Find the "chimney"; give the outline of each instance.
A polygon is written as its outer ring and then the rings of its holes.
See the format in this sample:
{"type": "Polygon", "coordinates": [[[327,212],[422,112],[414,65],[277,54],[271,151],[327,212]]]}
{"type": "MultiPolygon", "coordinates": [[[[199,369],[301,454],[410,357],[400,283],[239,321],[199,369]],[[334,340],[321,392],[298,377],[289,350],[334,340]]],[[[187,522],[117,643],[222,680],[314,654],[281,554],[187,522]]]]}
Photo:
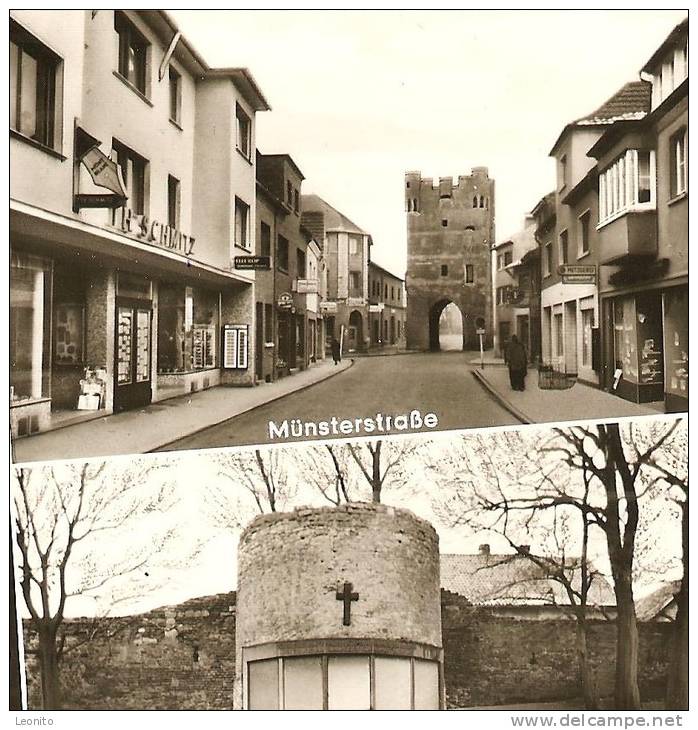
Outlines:
{"type": "Polygon", "coordinates": [[[527,555],[530,554],[530,545],[520,545],[518,549],[519,553],[527,555]]]}
{"type": "Polygon", "coordinates": [[[488,544],[481,544],[479,547],[479,553],[482,555],[490,555],[490,545],[488,544]]]}

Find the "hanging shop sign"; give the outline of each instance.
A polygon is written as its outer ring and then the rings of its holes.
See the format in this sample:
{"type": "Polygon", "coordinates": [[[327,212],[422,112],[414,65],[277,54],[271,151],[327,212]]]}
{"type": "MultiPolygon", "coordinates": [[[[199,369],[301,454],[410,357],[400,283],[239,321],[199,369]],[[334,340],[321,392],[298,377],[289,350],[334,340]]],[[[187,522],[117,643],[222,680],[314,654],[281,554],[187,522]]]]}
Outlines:
{"type": "Polygon", "coordinates": [[[223,328],[222,343],[223,341],[223,368],[243,370],[248,368],[249,356],[249,326],[245,324],[225,324],[223,328]]]}
{"type": "Polygon", "coordinates": [[[246,256],[234,256],[234,268],[237,270],[270,270],[270,256],[254,256],[248,255],[246,256]]]}
{"type": "Polygon", "coordinates": [[[296,279],[296,289],[297,293],[302,294],[314,294],[318,292],[318,279],[296,279]]]}
{"type": "Polygon", "coordinates": [[[116,214],[116,225],[120,230],[152,245],[177,252],[187,256],[192,255],[195,242],[195,238],[183,233],[179,230],[143,215],[134,214],[129,208],[122,208],[116,214]]]}
{"type": "Polygon", "coordinates": [[[293,299],[292,294],[286,292],[279,295],[277,302],[278,307],[282,309],[291,309],[293,306],[293,299]]]}
{"type": "Polygon", "coordinates": [[[383,311],[384,309],[384,303],[379,303],[377,304],[370,304],[369,307],[369,312],[372,313],[379,313],[383,311]]]}
{"type": "Polygon", "coordinates": [[[320,303],[320,308],[321,312],[328,314],[333,314],[337,313],[338,309],[337,302],[333,301],[324,301],[320,303]]]}
{"type": "Polygon", "coordinates": [[[562,278],[562,284],[594,284],[596,281],[596,265],[575,265],[565,264],[559,266],[558,270],[562,278]]]}
{"type": "Polygon", "coordinates": [[[99,149],[101,142],[79,126],[75,126],[74,138],[74,157],[75,161],[73,207],[74,213],[84,208],[104,208],[113,209],[123,206],[127,201],[126,188],[118,164],[99,149]],[[84,166],[96,186],[111,191],[110,193],[84,194],[79,192],[79,178],[78,169],[80,165],[84,166]]]}

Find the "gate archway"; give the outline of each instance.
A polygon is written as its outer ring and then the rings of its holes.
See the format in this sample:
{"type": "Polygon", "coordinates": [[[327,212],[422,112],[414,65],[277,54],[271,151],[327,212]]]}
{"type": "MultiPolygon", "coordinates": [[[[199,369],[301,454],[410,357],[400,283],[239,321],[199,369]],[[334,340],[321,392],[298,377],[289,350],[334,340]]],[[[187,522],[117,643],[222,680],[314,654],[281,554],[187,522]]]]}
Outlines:
{"type": "Polygon", "coordinates": [[[452,300],[444,299],[435,303],[430,310],[429,319],[429,347],[431,351],[462,351],[464,347],[464,325],[462,311],[452,300]]]}

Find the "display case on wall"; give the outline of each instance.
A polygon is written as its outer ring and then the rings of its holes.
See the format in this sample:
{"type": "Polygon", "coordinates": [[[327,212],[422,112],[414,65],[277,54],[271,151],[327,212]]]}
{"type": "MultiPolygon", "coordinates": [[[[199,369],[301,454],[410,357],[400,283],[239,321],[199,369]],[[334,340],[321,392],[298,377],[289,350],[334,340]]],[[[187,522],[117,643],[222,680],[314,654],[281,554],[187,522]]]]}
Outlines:
{"type": "Polygon", "coordinates": [[[84,353],[84,304],[55,304],[54,360],[54,364],[74,366],[82,364],[84,353]]]}

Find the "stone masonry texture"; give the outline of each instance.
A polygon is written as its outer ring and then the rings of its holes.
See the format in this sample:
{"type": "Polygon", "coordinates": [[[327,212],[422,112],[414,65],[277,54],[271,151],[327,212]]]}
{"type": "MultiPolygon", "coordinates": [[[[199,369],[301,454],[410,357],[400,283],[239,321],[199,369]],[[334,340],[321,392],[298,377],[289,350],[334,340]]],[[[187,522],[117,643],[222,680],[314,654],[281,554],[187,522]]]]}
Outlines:
{"type": "MultiPolygon", "coordinates": [[[[235,592],[190,600],[178,606],[160,608],[145,614],[107,621],[71,620],[66,625],[66,652],[61,670],[65,709],[232,709],[235,666],[235,592]]],[[[535,621],[505,618],[482,608],[472,607],[463,597],[441,591],[441,603],[447,706],[451,708],[567,700],[580,696],[574,649],[574,622],[568,619],[535,621]]],[[[640,689],[643,702],[661,699],[665,685],[666,659],[672,623],[640,623],[640,689]]],[[[602,696],[612,695],[616,628],[612,622],[592,621],[590,628],[590,655],[602,696]]],[[[25,621],[25,662],[29,692],[28,709],[41,709],[40,686],[35,633],[25,621]]]]}
{"type": "Polygon", "coordinates": [[[485,345],[490,346],[492,338],[491,261],[490,247],[495,243],[494,216],[494,180],[489,178],[487,168],[473,168],[471,176],[460,176],[455,184],[451,178],[441,178],[436,186],[432,178],[422,178],[419,172],[408,172],[405,177],[405,203],[407,219],[407,348],[421,350],[438,349],[438,318],[444,307],[453,301],[459,308],[463,319],[464,349],[476,349],[479,345],[475,322],[481,317],[485,322],[485,345]],[[474,282],[466,282],[466,264],[473,267],[474,282]]]}

